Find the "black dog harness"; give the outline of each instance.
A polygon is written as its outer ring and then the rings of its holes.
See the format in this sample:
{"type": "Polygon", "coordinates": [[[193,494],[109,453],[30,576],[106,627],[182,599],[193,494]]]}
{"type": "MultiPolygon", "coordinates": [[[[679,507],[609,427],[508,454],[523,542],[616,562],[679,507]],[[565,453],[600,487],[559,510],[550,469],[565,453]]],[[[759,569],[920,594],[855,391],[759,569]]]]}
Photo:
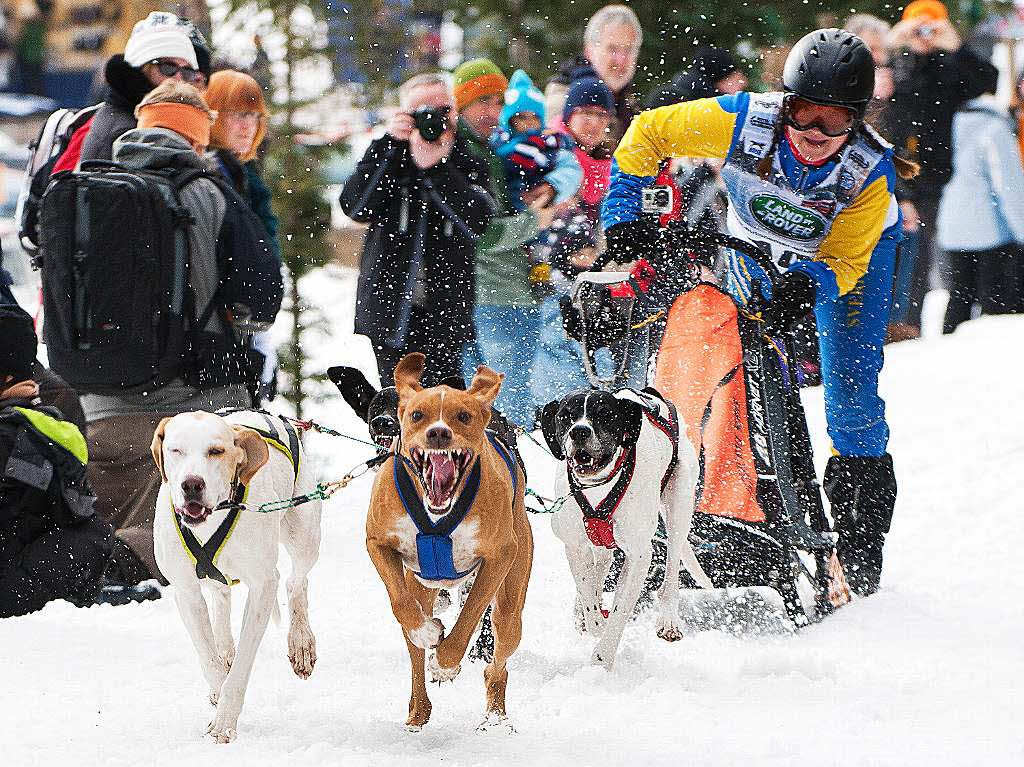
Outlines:
{"type": "MultiPolygon", "coordinates": [[[[618,476],[609,493],[594,507],[583,493],[584,486],[580,484],[572,472],[568,472],[571,494],[583,512],[585,530],[593,545],[613,549],[618,547],[614,538],[612,517],[619,506],[631,482],[636,464],[636,446],[640,430],[626,429],[622,439],[623,449],[609,477],[618,476]]],[[[649,422],[664,433],[672,445],[672,456],[661,481],[661,493],[665,490],[678,463],[678,452],[680,432],[677,408],[652,387],[637,393],[642,411],[649,422]],[[662,406],[666,406],[667,418],[661,415],[662,406]]]]}
{"type": "MultiPolygon", "coordinates": [[[[247,499],[248,487],[240,482],[236,476],[232,483],[230,500],[221,503],[214,510],[229,510],[228,514],[206,542],[202,544],[189,527],[182,524],[180,515],[172,508],[172,515],[176,531],[183,546],[195,566],[196,576],[200,579],[209,578],[228,586],[239,583],[238,579],[230,579],[217,567],[216,561],[227,540],[233,532],[239,518],[241,508],[247,499]]],[[[257,432],[266,443],[286,456],[292,464],[294,475],[297,479],[301,457],[301,445],[297,431],[291,423],[283,418],[278,419],[283,425],[288,441],[287,446],[280,438],[269,413],[253,410],[263,416],[268,428],[266,430],[246,425],[245,427],[257,432]]],[[[224,409],[216,413],[222,416],[237,412],[250,412],[243,409],[224,409]]]]}
{"type": "MultiPolygon", "coordinates": [[[[392,465],[395,485],[406,512],[417,528],[416,544],[420,571],[417,576],[426,581],[448,581],[459,580],[472,572],[479,565],[477,560],[466,572],[458,572],[454,564],[451,534],[463,520],[472,506],[479,489],[481,475],[480,458],[476,459],[460,495],[451,511],[435,525],[431,520],[413,481],[403,465],[410,462],[397,453],[392,465]]],[[[508,448],[492,432],[487,432],[487,437],[506,465],[512,478],[513,486],[513,503],[517,487],[516,462],[508,448]]]]}

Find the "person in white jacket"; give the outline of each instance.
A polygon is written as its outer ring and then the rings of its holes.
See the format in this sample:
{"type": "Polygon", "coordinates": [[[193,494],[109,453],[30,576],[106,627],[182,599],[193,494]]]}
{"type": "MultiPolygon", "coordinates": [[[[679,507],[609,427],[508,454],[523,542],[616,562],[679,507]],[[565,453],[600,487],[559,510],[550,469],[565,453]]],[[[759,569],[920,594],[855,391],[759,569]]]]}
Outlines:
{"type": "Polygon", "coordinates": [[[1021,311],[1024,295],[1024,171],[1018,146],[1008,114],[991,95],[985,95],[966,102],[953,119],[953,175],[943,191],[937,222],[938,243],[947,255],[949,266],[950,296],[944,320],[943,333],[951,333],[963,322],[970,319],[975,305],[979,305],[982,314],[1000,314],[1021,311]]]}

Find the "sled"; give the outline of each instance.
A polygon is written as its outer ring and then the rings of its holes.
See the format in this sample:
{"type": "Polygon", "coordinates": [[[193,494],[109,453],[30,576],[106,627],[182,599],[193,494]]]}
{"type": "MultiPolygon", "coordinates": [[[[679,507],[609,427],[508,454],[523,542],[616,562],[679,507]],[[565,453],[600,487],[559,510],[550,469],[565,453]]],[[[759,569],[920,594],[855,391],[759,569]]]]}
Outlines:
{"type": "MultiPolygon", "coordinates": [[[[717,588],[768,587],[779,593],[787,617],[797,629],[812,624],[849,601],[849,593],[835,549],[836,536],[824,508],[794,366],[793,338],[767,336],[754,304],[741,308],[719,286],[699,280],[697,266],[687,261],[685,241],[671,249],[685,258],[670,289],[660,281],[641,292],[635,278],[618,282],[630,286],[636,301],[618,327],[641,328],[652,351],[648,368],[653,386],[676,405],[699,457],[700,473],[690,539],[701,565],[717,588]]],[[[701,232],[702,242],[735,249],[756,261],[770,277],[778,274],[768,257],[752,244],[724,234],[701,232]]],[[[617,356],[614,381],[590,377],[596,387],[619,383],[628,364],[617,356]]],[[[693,236],[682,226],[670,222],[667,239],[693,236]]],[[[590,283],[605,286],[605,301],[617,287],[606,279],[590,283]]],[[[655,540],[655,562],[664,563],[664,546],[655,540]]],[[[683,587],[697,588],[687,572],[682,572],[683,587]]],[[[628,355],[629,344],[619,336],[620,354],[628,355]]],[[[657,574],[653,568],[648,587],[657,587],[657,574]]],[[[585,358],[593,354],[584,341],[585,358]]]]}

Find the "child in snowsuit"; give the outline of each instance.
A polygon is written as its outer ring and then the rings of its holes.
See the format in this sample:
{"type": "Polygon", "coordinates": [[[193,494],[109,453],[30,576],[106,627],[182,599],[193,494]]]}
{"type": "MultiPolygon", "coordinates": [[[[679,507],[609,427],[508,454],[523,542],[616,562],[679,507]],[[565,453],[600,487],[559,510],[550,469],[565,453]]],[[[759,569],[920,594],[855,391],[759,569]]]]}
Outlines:
{"type": "Polygon", "coordinates": [[[582,178],[582,172],[571,150],[565,147],[557,134],[544,133],[545,106],[543,93],[535,87],[527,74],[518,69],[509,82],[498,130],[492,138],[492,145],[498,155],[504,162],[512,204],[520,211],[532,200],[547,198],[548,204],[559,204],[568,200],[577,192],[582,178]]]}

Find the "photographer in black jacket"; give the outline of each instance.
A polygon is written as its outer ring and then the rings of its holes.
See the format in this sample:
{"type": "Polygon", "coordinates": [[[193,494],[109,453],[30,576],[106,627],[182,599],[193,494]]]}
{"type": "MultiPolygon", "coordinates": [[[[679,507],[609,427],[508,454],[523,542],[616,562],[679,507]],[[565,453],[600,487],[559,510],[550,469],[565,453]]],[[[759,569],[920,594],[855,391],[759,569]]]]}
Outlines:
{"type": "Polygon", "coordinates": [[[421,74],[409,80],[400,89],[400,111],[389,120],[386,135],[372,143],[344,187],[340,199],[343,210],[352,220],[369,224],[361,260],[354,331],[371,338],[383,386],[390,383],[396,364],[407,352],[418,351],[427,354],[426,386],[435,384],[450,376],[461,376],[462,345],[473,336],[474,254],[476,243],[497,207],[488,189],[488,168],[467,150],[456,135],[457,115],[450,82],[444,74],[421,74]]]}

